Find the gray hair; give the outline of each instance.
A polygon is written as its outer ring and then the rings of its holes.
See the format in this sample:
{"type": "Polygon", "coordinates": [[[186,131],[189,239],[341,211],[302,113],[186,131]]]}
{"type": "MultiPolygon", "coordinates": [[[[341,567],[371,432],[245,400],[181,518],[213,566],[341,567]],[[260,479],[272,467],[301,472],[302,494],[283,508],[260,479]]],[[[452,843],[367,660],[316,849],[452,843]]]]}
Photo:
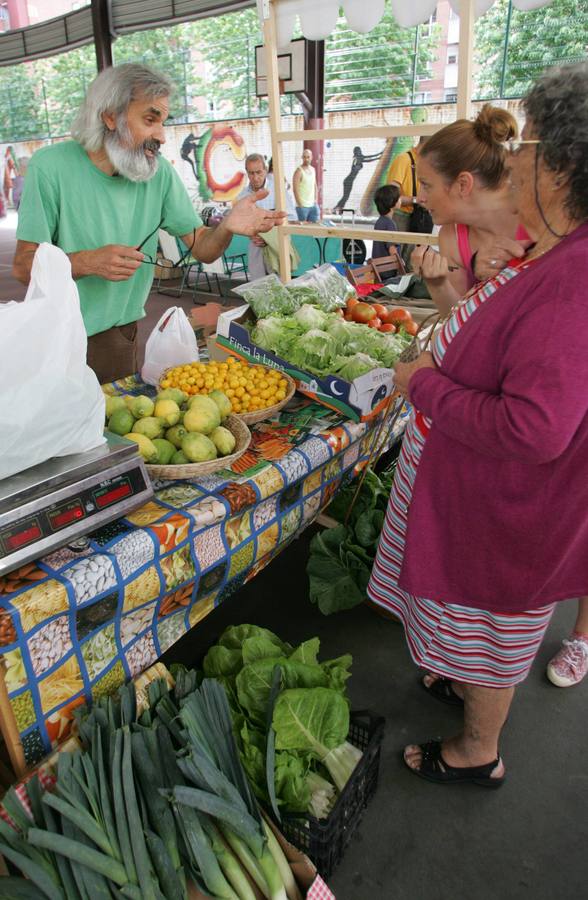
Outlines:
{"type": "Polygon", "coordinates": [[[169,96],[173,90],[173,84],[168,76],[142,64],[127,63],[105,69],[94,79],[74,120],[71,130],[72,137],[82,145],[86,151],[95,152],[103,147],[106,126],[102,118],[104,113],[109,113],[117,117],[125,114],[131,102],[143,96],[149,99],[169,96]]]}
{"type": "Polygon", "coordinates": [[[261,162],[267,171],[268,165],[263,155],[259,153],[251,153],[246,156],[244,165],[246,169],[249,163],[261,162]]]}
{"type": "Polygon", "coordinates": [[[556,174],[561,174],[566,177],[569,189],[565,204],[566,209],[573,218],[580,221],[588,219],[588,63],[581,63],[548,70],[533,86],[523,100],[523,107],[537,137],[541,142],[540,148],[545,165],[556,174]]]}

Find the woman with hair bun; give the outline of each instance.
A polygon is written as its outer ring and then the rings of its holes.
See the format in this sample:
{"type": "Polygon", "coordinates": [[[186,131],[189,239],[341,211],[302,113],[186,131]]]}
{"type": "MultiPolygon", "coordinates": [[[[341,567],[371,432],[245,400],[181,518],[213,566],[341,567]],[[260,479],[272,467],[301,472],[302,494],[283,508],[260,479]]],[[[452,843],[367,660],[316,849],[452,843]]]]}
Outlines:
{"type": "MultiPolygon", "coordinates": [[[[367,594],[369,599],[402,620],[413,661],[427,673],[421,683],[432,698],[463,708],[463,725],[455,736],[405,746],[404,761],[414,775],[441,784],[470,783],[492,789],[504,783],[506,768],[498,746],[516,686],[526,678],[557,602],[588,594],[588,359],[585,336],[588,326],[588,63],[550,70],[531,89],[522,104],[527,118],[520,140],[508,138],[507,163],[517,211],[532,243],[523,255],[509,260],[498,274],[473,287],[447,314],[430,347],[413,362],[395,364],[395,387],[414,407],[406,430],[367,594]]],[[[458,175],[433,190],[428,178],[428,200],[439,216],[481,176],[483,154],[474,165],[465,139],[455,162],[458,175]]],[[[442,154],[439,144],[424,159],[430,170],[442,154]]],[[[502,151],[496,154],[496,186],[502,185],[502,151]]]]}
{"type": "Polygon", "coordinates": [[[429,209],[435,223],[442,226],[439,235],[439,254],[432,252],[432,248],[419,246],[411,256],[412,267],[425,278],[431,297],[441,311],[445,312],[477,282],[498,273],[510,258],[521,258],[529,244],[527,232],[520,226],[505,165],[506,155],[505,142],[517,137],[518,130],[516,120],[508,111],[485,104],[474,121],[462,119],[446,126],[426,141],[420,155],[418,166],[420,184],[419,201],[429,209]]]}

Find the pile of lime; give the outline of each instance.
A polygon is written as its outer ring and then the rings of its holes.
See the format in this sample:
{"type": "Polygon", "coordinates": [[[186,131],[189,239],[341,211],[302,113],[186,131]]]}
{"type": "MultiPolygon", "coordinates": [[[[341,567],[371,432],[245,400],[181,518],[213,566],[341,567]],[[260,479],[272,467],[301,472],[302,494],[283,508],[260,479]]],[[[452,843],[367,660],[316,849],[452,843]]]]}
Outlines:
{"type": "Polygon", "coordinates": [[[162,391],[153,399],[144,395],[136,396],[106,396],[107,430],[136,442],[140,453],[147,463],[161,465],[179,465],[206,461],[229,455],[234,452],[236,440],[232,432],[221,424],[231,412],[231,401],[222,391],[214,390],[207,395],[197,395],[190,397],[180,389],[169,388],[162,391]]]}

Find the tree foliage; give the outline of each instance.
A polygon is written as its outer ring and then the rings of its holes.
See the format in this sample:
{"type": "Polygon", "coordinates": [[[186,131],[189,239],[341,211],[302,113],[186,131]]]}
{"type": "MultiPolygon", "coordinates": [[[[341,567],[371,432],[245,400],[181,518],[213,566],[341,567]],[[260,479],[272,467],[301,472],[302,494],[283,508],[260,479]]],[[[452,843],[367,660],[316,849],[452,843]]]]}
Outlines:
{"type": "Polygon", "coordinates": [[[24,140],[37,138],[45,134],[46,126],[42,118],[43,110],[37,99],[34,80],[26,66],[22,65],[12,67],[0,68],[0,142],[9,142],[21,139],[24,140]]]}
{"type": "Polygon", "coordinates": [[[549,6],[523,13],[512,6],[509,19],[509,0],[497,0],[488,12],[477,21],[475,32],[475,57],[478,67],[476,75],[476,95],[482,98],[522,96],[534,80],[547,68],[587,58],[588,0],[554,0],[549,6]]]}
{"type": "Polygon", "coordinates": [[[348,28],[345,19],[340,19],[337,27],[326,43],[325,88],[325,105],[330,108],[337,106],[352,106],[356,108],[386,105],[400,101],[411,103],[414,99],[412,95],[418,90],[418,78],[427,74],[438,44],[440,30],[438,26],[406,29],[398,25],[391,11],[388,7],[383,18],[378,26],[366,35],[359,35],[348,28]]]}
{"type": "Polygon", "coordinates": [[[203,96],[220,117],[230,118],[245,117],[262,114],[263,108],[255,94],[255,46],[263,42],[256,9],[251,8],[238,12],[199,20],[189,25],[196,53],[193,86],[194,96],[203,96]]]}

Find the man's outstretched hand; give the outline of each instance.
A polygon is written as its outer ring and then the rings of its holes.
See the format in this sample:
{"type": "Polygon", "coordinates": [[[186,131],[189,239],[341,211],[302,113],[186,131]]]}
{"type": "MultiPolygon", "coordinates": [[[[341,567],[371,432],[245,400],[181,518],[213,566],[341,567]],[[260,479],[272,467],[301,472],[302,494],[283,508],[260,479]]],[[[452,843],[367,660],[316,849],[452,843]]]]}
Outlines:
{"type": "Polygon", "coordinates": [[[230,212],[222,222],[232,234],[238,234],[251,237],[259,233],[266,232],[275,226],[282,224],[286,218],[287,213],[283,211],[266,210],[256,206],[256,202],[265,198],[268,194],[267,189],[262,189],[235,202],[230,212]]]}

